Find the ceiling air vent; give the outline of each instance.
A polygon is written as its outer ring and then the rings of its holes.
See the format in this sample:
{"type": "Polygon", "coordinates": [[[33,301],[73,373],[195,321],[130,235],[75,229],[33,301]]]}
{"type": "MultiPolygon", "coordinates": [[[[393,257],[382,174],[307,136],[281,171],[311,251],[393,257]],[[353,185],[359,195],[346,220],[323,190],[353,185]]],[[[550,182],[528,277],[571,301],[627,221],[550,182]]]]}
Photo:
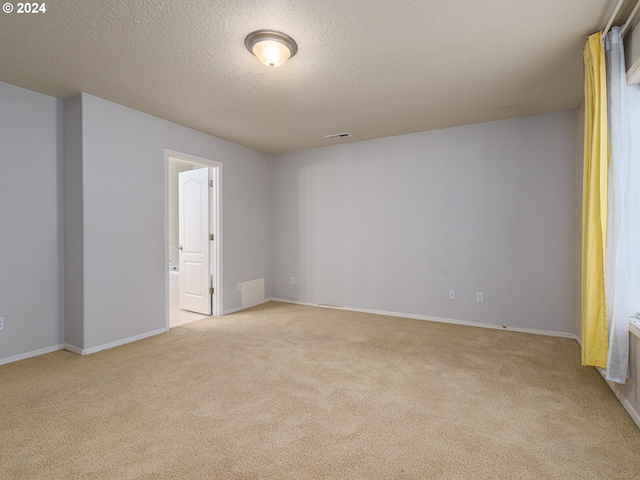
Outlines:
{"type": "Polygon", "coordinates": [[[346,132],[342,133],[332,134],[325,136],[325,138],[333,140],[334,139],[336,139],[349,137],[353,136],[350,133],[346,132]]]}

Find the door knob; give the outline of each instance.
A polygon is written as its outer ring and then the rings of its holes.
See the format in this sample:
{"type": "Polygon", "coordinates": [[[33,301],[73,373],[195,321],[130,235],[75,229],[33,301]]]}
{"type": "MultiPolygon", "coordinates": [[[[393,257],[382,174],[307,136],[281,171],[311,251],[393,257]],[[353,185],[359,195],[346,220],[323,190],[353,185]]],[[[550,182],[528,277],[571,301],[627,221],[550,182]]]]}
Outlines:
{"type": "Polygon", "coordinates": [[[183,250],[183,246],[181,245],[180,244],[177,248],[179,249],[177,250],[183,250]]]}

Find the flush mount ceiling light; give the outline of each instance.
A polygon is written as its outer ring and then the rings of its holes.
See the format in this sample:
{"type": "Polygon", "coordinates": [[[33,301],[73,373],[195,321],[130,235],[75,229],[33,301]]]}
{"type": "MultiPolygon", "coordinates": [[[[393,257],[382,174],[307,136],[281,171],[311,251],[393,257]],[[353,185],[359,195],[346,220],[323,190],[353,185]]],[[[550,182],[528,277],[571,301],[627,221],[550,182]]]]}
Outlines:
{"type": "Polygon", "coordinates": [[[264,29],[252,32],[245,38],[245,45],[249,51],[253,54],[265,65],[269,67],[277,67],[281,65],[296,54],[297,50],[297,45],[293,38],[282,32],[272,30],[264,29]]]}

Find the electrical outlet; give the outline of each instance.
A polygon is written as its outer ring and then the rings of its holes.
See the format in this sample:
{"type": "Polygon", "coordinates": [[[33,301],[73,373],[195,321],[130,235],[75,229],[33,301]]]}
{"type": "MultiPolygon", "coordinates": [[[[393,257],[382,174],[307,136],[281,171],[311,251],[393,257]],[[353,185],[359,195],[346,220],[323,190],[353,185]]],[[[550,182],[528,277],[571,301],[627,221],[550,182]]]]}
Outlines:
{"type": "Polygon", "coordinates": [[[4,317],[0,317],[0,331],[4,329],[4,317]]]}
{"type": "Polygon", "coordinates": [[[450,290],[449,293],[449,299],[451,300],[455,300],[456,298],[456,291],[454,290],[450,290]]]}
{"type": "Polygon", "coordinates": [[[480,303],[484,303],[484,296],[483,292],[477,292],[477,302],[480,303]]]}
{"type": "Polygon", "coordinates": [[[296,280],[295,277],[291,277],[290,280],[291,285],[295,285],[296,284],[296,280]]]}
{"type": "Polygon", "coordinates": [[[242,291],[242,284],[243,283],[239,282],[237,284],[237,291],[242,291]]]}

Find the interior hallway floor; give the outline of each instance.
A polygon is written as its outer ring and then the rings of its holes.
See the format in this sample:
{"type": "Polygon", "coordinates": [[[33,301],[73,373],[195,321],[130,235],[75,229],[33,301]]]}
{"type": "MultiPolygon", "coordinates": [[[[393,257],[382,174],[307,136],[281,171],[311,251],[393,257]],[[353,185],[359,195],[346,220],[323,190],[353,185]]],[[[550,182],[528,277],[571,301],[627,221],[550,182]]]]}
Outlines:
{"type": "Polygon", "coordinates": [[[208,316],[197,313],[181,309],[175,306],[170,306],[170,328],[172,328],[196,321],[201,320],[208,316]]]}

